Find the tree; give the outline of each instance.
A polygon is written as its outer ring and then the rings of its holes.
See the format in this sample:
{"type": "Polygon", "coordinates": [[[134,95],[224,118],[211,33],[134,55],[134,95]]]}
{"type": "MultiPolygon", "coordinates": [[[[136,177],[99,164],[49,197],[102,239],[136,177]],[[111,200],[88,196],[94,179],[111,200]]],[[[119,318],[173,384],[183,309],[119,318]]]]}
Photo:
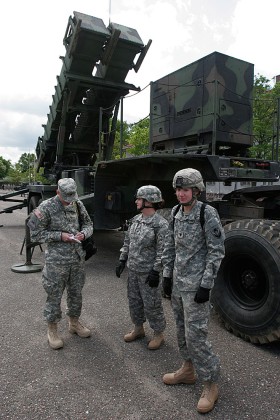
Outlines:
{"type": "MultiPolygon", "coordinates": [[[[123,122],[123,132],[122,153],[122,157],[133,156],[138,156],[147,154],[149,151],[149,118],[146,118],[136,123],[130,124],[123,122]]],[[[118,159],[121,157],[120,146],[120,132],[121,122],[118,120],[112,159],[118,159]]]]}
{"type": "MultiPolygon", "coordinates": [[[[121,125],[121,121],[119,120],[118,119],[116,129],[115,138],[112,155],[112,159],[118,159],[121,157],[121,153],[120,149],[121,149],[120,141],[121,125]]],[[[130,124],[128,124],[125,120],[123,123],[122,133],[123,135],[122,150],[123,148],[124,150],[128,143],[129,134],[130,130],[130,124]]]]}
{"type": "Polygon", "coordinates": [[[16,168],[16,164],[9,169],[7,176],[7,180],[9,183],[17,185],[25,181],[22,176],[22,173],[17,169],[16,168]]]}
{"type": "Polygon", "coordinates": [[[35,157],[35,155],[33,154],[27,153],[23,153],[16,164],[17,169],[22,173],[26,172],[29,173],[29,171],[33,172],[35,157]]]}
{"type": "Polygon", "coordinates": [[[132,125],[131,128],[129,138],[129,146],[128,151],[130,155],[135,156],[139,156],[144,155],[149,153],[149,118],[145,118],[137,123],[137,124],[132,125]]]}
{"type": "Polygon", "coordinates": [[[266,159],[270,159],[275,158],[276,123],[277,115],[278,99],[280,96],[280,83],[276,83],[274,87],[271,87],[269,79],[261,75],[255,76],[253,96],[253,145],[250,150],[250,156],[255,158],[266,159]]]}
{"type": "MultiPolygon", "coordinates": [[[[18,185],[18,184],[22,183],[39,182],[45,184],[51,183],[43,176],[43,168],[40,169],[39,173],[35,173],[34,167],[34,163],[35,155],[33,154],[29,154],[23,153],[20,158],[18,162],[13,165],[10,161],[6,161],[8,166],[8,170],[5,175],[5,182],[18,185]]],[[[1,159],[4,159],[0,157],[0,179],[1,177],[1,159]]]]}
{"type": "Polygon", "coordinates": [[[7,176],[9,170],[12,165],[10,160],[7,160],[0,156],[0,179],[2,179],[7,176]]]}

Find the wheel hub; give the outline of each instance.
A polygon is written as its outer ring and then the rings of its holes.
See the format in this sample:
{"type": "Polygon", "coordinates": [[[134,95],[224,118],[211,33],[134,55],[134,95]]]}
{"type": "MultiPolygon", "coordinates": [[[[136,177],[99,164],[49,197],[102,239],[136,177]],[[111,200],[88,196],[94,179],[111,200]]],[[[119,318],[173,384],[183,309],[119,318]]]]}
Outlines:
{"type": "Polygon", "coordinates": [[[246,270],[242,275],[242,277],[241,282],[243,287],[248,290],[252,290],[256,288],[258,283],[257,280],[257,276],[255,272],[251,270],[246,270]]]}

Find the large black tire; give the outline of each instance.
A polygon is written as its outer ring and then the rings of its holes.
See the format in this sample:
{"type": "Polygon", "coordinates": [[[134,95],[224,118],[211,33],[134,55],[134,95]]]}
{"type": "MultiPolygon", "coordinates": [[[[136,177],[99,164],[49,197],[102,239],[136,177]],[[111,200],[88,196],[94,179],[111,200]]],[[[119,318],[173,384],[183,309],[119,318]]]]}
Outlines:
{"type": "Polygon", "coordinates": [[[221,265],[212,293],[212,301],[217,312],[228,330],[248,341],[255,343],[269,343],[280,339],[280,222],[265,220],[239,220],[225,226],[226,239],[225,244],[226,253],[221,265]]]}

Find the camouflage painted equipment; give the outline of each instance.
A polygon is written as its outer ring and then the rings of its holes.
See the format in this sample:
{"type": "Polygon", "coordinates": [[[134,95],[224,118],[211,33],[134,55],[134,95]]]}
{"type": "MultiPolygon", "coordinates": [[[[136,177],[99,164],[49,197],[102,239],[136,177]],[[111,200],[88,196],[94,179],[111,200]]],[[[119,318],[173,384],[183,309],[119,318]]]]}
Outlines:
{"type": "Polygon", "coordinates": [[[158,203],[162,202],[162,196],[161,191],[155,186],[151,185],[147,185],[141,187],[137,190],[136,197],[144,199],[151,203],[158,203]]]}
{"type": "Polygon", "coordinates": [[[151,129],[150,150],[157,152],[177,152],[235,156],[248,156],[248,148],[252,145],[252,108],[251,104],[252,98],[254,75],[254,68],[253,64],[216,52],[213,53],[162,78],[151,84],[151,129]]]}
{"type": "Polygon", "coordinates": [[[111,22],[107,28],[102,19],[75,11],[69,18],[63,42],[66,52],[62,60],[62,66],[53,97],[43,135],[39,137],[36,147],[36,169],[44,168],[44,176],[53,181],[55,176],[55,182],[59,178],[64,167],[70,168],[93,166],[97,158],[106,160],[110,158],[112,151],[120,99],[128,94],[130,90],[139,91],[140,89],[125,81],[128,72],[133,69],[137,72],[151,43],[144,45],[138,33],[135,29],[111,22]],[[104,147],[100,146],[102,132],[104,147]],[[112,117],[112,128],[109,124],[112,117]]]}
{"type": "Polygon", "coordinates": [[[74,179],[70,178],[63,178],[58,181],[58,189],[61,195],[62,199],[66,202],[70,203],[78,200],[77,187],[75,182],[74,179]]]}
{"type": "Polygon", "coordinates": [[[201,173],[197,170],[192,168],[187,168],[181,170],[176,173],[173,179],[173,187],[174,189],[179,188],[191,188],[195,187],[199,189],[201,192],[205,190],[205,187],[201,173]]]}

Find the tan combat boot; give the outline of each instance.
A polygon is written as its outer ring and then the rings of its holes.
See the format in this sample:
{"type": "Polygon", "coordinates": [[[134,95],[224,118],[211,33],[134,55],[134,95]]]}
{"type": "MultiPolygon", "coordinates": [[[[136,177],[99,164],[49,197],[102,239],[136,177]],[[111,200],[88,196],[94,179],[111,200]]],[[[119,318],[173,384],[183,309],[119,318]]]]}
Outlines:
{"type": "Polygon", "coordinates": [[[206,413],[212,410],[216,401],[217,401],[218,397],[218,387],[216,383],[210,382],[205,382],[204,385],[203,391],[197,406],[197,411],[201,413],[206,413]]]}
{"type": "Polygon", "coordinates": [[[141,338],[145,336],[145,332],[143,326],[144,325],[137,326],[135,325],[133,330],[129,333],[124,336],[124,341],[129,342],[131,342],[139,338],[141,338]]]}
{"type": "Polygon", "coordinates": [[[62,348],[64,344],[62,340],[58,335],[57,330],[57,323],[48,323],[48,340],[49,344],[52,349],[57,349],[62,348]]]}
{"type": "Polygon", "coordinates": [[[164,338],[163,333],[156,333],[155,331],[153,339],[149,342],[148,347],[148,349],[153,350],[159,349],[160,347],[164,342],[164,338]]]}
{"type": "Polygon", "coordinates": [[[180,369],[173,373],[168,373],[163,376],[163,381],[165,384],[172,385],[183,383],[186,384],[193,384],[196,382],[196,378],[195,371],[193,365],[191,361],[184,361],[183,364],[180,369]]]}
{"type": "Polygon", "coordinates": [[[72,334],[76,333],[79,337],[86,338],[91,336],[91,331],[80,323],[79,320],[79,318],[74,317],[70,317],[69,320],[69,332],[72,334]]]}

